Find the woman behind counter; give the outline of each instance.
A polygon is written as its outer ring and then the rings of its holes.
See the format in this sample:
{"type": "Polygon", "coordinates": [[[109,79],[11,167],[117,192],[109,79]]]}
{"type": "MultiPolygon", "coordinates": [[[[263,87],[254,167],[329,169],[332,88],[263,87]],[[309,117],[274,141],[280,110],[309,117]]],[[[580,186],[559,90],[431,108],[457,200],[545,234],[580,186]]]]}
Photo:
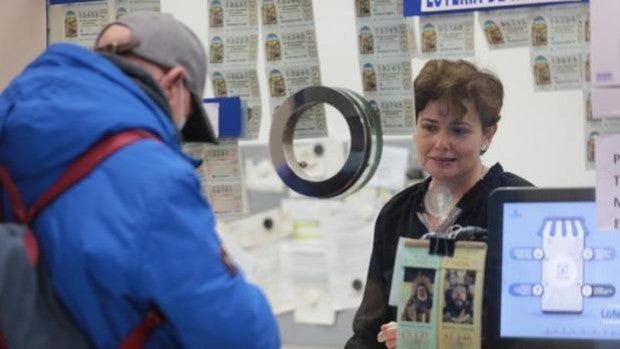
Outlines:
{"type": "Polygon", "coordinates": [[[424,181],[407,188],[395,196],[383,207],[376,221],[373,248],[364,296],[353,322],[354,335],[345,345],[346,349],[363,348],[394,348],[396,344],[396,308],[387,305],[397,245],[399,237],[419,238],[428,231],[436,231],[441,221],[426,208],[424,202],[429,189],[442,187],[449,190],[455,203],[442,226],[456,224],[463,226],[487,227],[487,210],[489,194],[494,189],[505,186],[532,186],[527,180],[503,170],[499,162],[488,168],[481,163],[481,155],[487,151],[496,132],[503,100],[503,86],[497,77],[489,72],[478,70],[475,65],[466,61],[430,60],[422,69],[414,82],[417,127],[414,136],[418,161],[430,177],[424,181]]]}

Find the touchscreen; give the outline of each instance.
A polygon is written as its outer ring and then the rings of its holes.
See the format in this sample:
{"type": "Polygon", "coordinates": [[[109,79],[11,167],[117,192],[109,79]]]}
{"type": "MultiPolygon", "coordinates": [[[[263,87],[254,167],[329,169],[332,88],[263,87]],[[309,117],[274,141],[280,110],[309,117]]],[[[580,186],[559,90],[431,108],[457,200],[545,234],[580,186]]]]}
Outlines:
{"type": "Polygon", "coordinates": [[[505,203],[503,213],[500,337],[555,339],[589,339],[620,340],[620,295],[617,290],[620,285],[620,261],[616,251],[620,248],[620,232],[603,232],[596,229],[596,207],[594,202],[531,202],[527,203],[505,203]]]}

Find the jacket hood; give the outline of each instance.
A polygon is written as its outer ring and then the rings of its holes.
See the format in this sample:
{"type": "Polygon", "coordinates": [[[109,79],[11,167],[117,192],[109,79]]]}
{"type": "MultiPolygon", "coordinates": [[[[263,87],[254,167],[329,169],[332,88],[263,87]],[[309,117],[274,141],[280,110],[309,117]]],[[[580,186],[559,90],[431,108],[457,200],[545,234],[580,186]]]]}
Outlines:
{"type": "Polygon", "coordinates": [[[30,179],[57,175],[78,156],[99,140],[109,134],[132,128],[148,130],[159,136],[162,142],[181,154],[178,135],[168,115],[128,77],[107,59],[96,53],[71,44],[55,44],[50,47],[30,64],[0,95],[0,163],[7,166],[14,180],[24,185],[30,179]]]}

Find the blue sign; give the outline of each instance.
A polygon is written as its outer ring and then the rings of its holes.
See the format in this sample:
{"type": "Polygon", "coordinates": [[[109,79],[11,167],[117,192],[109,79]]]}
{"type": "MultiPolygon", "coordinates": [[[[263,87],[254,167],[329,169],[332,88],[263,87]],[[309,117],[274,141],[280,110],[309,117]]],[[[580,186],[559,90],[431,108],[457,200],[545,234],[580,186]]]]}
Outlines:
{"type": "Polygon", "coordinates": [[[589,0],[403,0],[403,11],[405,16],[421,16],[454,12],[468,12],[480,10],[503,9],[519,7],[525,7],[549,5],[585,2],[589,0]]]}

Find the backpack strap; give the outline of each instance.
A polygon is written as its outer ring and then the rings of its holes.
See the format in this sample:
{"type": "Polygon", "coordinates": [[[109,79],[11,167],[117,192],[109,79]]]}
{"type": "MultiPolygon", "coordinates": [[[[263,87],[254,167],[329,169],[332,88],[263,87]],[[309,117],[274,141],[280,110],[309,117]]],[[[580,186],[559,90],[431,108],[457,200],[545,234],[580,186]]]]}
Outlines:
{"type": "MultiPolygon", "coordinates": [[[[31,223],[44,208],[60,195],[89,174],[102,162],[118,150],[137,141],[145,139],[154,139],[159,140],[159,138],[150,132],[143,130],[127,130],[109,136],[94,144],[91,148],[76,159],[54,183],[54,184],[37,199],[31,208],[27,210],[22,200],[17,187],[11,177],[8,170],[5,166],[0,166],[0,184],[5,188],[14,217],[26,226],[24,237],[24,244],[28,258],[32,266],[37,266],[40,254],[38,243],[30,227],[31,223]]],[[[164,322],[164,317],[161,312],[153,308],[121,343],[119,348],[126,349],[143,348],[154,330],[164,322]]],[[[0,330],[0,349],[4,348],[3,338],[0,330]]]]}
{"type": "Polygon", "coordinates": [[[66,190],[85,177],[98,165],[102,162],[109,156],[124,147],[137,141],[145,139],[154,139],[158,140],[158,137],[148,131],[140,130],[130,130],[114,134],[100,141],[94,145],[85,153],[72,163],[69,167],[58,179],[33,205],[27,212],[26,223],[30,223],[46,205],[47,205],[66,190]]]}
{"type": "Polygon", "coordinates": [[[138,324],[119,346],[118,349],[129,349],[144,348],[155,329],[162,325],[165,320],[164,315],[157,309],[154,308],[145,315],[140,324],[138,324]]]}
{"type": "Polygon", "coordinates": [[[31,224],[34,219],[41,211],[45,207],[65,191],[85,177],[100,163],[112,154],[123,147],[140,140],[149,138],[154,139],[158,138],[151,133],[143,130],[128,130],[107,137],[97,143],[75,160],[56,181],[52,186],[37,199],[31,208],[27,210],[23,202],[16,186],[5,166],[0,166],[0,180],[7,193],[12,210],[18,221],[26,225],[27,229],[24,236],[24,242],[30,262],[33,266],[38,263],[39,255],[39,249],[37,241],[32,232],[31,228],[31,224]]]}

